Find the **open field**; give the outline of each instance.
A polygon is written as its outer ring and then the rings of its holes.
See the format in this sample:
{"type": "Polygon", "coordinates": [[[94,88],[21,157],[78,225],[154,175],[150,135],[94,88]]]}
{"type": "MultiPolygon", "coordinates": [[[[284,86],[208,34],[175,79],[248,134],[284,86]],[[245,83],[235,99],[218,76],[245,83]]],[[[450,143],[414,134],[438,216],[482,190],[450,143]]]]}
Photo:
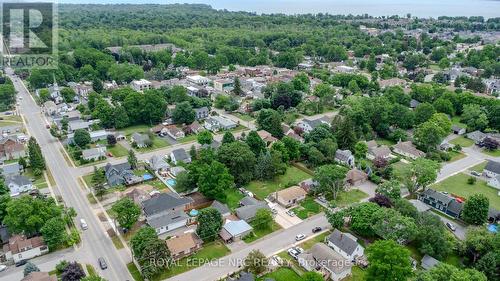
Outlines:
{"type": "Polygon", "coordinates": [[[263,199],[267,197],[271,193],[297,184],[302,181],[311,177],[312,176],[303,171],[293,166],[289,166],[285,174],[276,177],[272,180],[268,181],[253,181],[248,184],[247,189],[256,195],[259,199],[263,199]]]}

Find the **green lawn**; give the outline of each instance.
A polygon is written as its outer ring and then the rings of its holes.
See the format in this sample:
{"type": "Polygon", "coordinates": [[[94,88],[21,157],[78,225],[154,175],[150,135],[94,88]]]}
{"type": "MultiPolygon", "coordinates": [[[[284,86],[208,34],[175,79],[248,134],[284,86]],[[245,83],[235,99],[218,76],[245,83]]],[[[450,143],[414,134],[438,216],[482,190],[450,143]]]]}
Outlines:
{"type": "Polygon", "coordinates": [[[257,279],[259,281],[270,279],[277,281],[301,281],[302,279],[295,271],[289,268],[284,267],[280,267],[280,268],[257,279]]]}
{"type": "Polygon", "coordinates": [[[22,117],[19,115],[1,115],[0,118],[4,119],[1,121],[6,121],[6,122],[10,121],[16,123],[22,123],[22,117]]]}
{"type": "Polygon", "coordinates": [[[361,200],[369,197],[369,195],[360,190],[356,189],[355,189],[348,191],[339,193],[336,200],[332,200],[332,204],[333,203],[338,207],[344,207],[361,201],[361,200]]]}
{"type": "Polygon", "coordinates": [[[145,182],[145,184],[153,186],[156,189],[161,190],[167,188],[167,187],[163,182],[158,179],[153,179],[155,180],[152,180],[145,182]]]}
{"type": "Polygon", "coordinates": [[[189,257],[184,258],[180,260],[174,265],[170,268],[166,270],[159,275],[152,278],[153,281],[166,279],[190,270],[203,265],[201,264],[193,263],[192,261],[210,261],[218,259],[228,254],[231,251],[220,241],[217,241],[205,244],[204,244],[202,249],[195,254],[189,257]],[[187,261],[191,261],[190,263],[187,261]]]}
{"type": "Polygon", "coordinates": [[[497,209],[500,209],[500,196],[497,196],[498,190],[488,186],[485,181],[479,180],[473,185],[469,185],[466,180],[471,176],[461,173],[454,176],[448,178],[442,181],[431,186],[431,188],[441,191],[445,191],[459,196],[467,198],[472,195],[479,193],[484,195],[489,198],[490,206],[497,209]]]}
{"type": "Polygon", "coordinates": [[[178,143],[185,143],[190,142],[197,141],[197,136],[196,134],[192,134],[192,135],[187,136],[178,140],[178,143]]]}
{"type": "Polygon", "coordinates": [[[107,151],[113,155],[113,157],[123,157],[128,155],[128,150],[124,147],[118,143],[113,146],[107,146],[107,151]]]}
{"type": "Polygon", "coordinates": [[[271,227],[272,228],[264,229],[256,229],[255,227],[251,234],[243,238],[243,241],[246,243],[250,243],[255,241],[271,233],[280,229],[282,228],[275,222],[274,221],[271,227]]]}
{"type": "Polygon", "coordinates": [[[315,199],[311,197],[307,197],[304,201],[300,203],[300,205],[292,209],[297,216],[301,219],[305,219],[322,211],[322,207],[318,203],[313,200],[315,199]]]}
{"type": "Polygon", "coordinates": [[[86,175],[82,177],[86,185],[90,188],[92,187],[92,180],[93,174],[90,174],[86,175]]]}
{"type": "Polygon", "coordinates": [[[481,163],[468,169],[468,170],[472,171],[476,171],[480,173],[482,173],[482,172],[486,166],[488,162],[489,161],[485,161],[481,163]]]}
{"type": "Polygon", "coordinates": [[[159,137],[153,136],[152,141],[152,145],[149,147],[142,148],[138,148],[136,149],[140,152],[146,152],[150,151],[155,150],[166,147],[170,145],[166,140],[159,137]]]}
{"type": "Polygon", "coordinates": [[[483,148],[482,153],[486,154],[490,156],[496,157],[500,157],[500,149],[495,149],[497,150],[492,151],[484,149],[483,148]]]}
{"type": "Polygon", "coordinates": [[[463,153],[454,151],[451,151],[447,153],[449,154],[451,158],[448,162],[453,162],[464,158],[467,156],[463,153]]]}
{"type": "Polygon", "coordinates": [[[367,272],[366,270],[361,268],[358,266],[353,266],[351,269],[351,273],[352,275],[343,280],[346,281],[362,281],[366,280],[366,276],[367,272]]]}
{"type": "Polygon", "coordinates": [[[331,231],[327,231],[325,232],[320,234],[311,239],[308,240],[298,245],[300,247],[304,249],[305,250],[307,250],[311,248],[317,243],[323,242],[328,235],[330,235],[331,231]]]}
{"type": "Polygon", "coordinates": [[[128,271],[129,271],[135,281],[142,281],[144,280],[141,275],[141,274],[134,263],[132,262],[127,264],[128,271]]]}
{"type": "Polygon", "coordinates": [[[376,141],[377,144],[380,145],[384,145],[391,146],[397,143],[394,142],[394,141],[382,138],[377,138],[376,141]]]}
{"type": "Polygon", "coordinates": [[[233,188],[225,191],[226,197],[226,199],[224,203],[232,210],[233,210],[239,207],[239,202],[242,198],[246,197],[241,193],[240,193],[238,189],[234,188],[233,188]]]}
{"type": "Polygon", "coordinates": [[[474,141],[469,139],[462,136],[460,136],[450,141],[450,144],[459,145],[462,147],[469,147],[473,145],[474,145],[474,141]]]}
{"type": "Polygon", "coordinates": [[[233,115],[244,121],[250,122],[256,119],[251,116],[247,114],[243,114],[239,113],[235,112],[237,113],[232,113],[232,115],[233,115]]]}
{"type": "Polygon", "coordinates": [[[40,189],[48,187],[48,183],[47,185],[44,175],[43,177],[43,173],[41,176],[35,177],[30,168],[27,168],[23,174],[21,174],[31,180],[35,180],[32,182],[34,186],[40,189]]]}
{"type": "Polygon", "coordinates": [[[130,126],[126,128],[119,130],[121,132],[126,136],[128,137],[129,136],[136,132],[139,133],[148,133],[150,129],[150,127],[145,125],[138,125],[134,126],[130,126]]]}
{"type": "Polygon", "coordinates": [[[453,125],[456,125],[462,128],[466,128],[467,126],[466,124],[462,123],[461,122],[460,117],[456,116],[453,116],[451,120],[453,125]]]}
{"type": "Polygon", "coordinates": [[[253,181],[248,184],[247,189],[256,195],[259,199],[263,199],[267,197],[271,193],[291,186],[296,185],[300,182],[311,177],[312,176],[303,171],[293,166],[289,166],[285,174],[276,177],[272,180],[268,181],[253,181]]]}

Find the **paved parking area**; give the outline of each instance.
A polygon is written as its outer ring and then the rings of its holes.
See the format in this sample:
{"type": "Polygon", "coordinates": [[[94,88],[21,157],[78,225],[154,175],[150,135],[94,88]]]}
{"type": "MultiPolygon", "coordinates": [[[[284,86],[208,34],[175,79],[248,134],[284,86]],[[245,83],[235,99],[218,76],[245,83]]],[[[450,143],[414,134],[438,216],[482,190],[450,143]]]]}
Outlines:
{"type": "Polygon", "coordinates": [[[278,204],[272,203],[270,203],[270,206],[276,210],[277,212],[275,216],[275,221],[284,229],[290,228],[291,227],[302,222],[302,220],[296,216],[291,216],[286,213],[287,209],[278,204]]]}

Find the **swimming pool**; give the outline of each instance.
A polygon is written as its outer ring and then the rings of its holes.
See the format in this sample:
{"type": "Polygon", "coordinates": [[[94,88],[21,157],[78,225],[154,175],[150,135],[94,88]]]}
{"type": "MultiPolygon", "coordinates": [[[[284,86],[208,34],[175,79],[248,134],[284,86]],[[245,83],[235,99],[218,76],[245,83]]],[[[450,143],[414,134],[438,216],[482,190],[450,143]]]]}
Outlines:
{"type": "Polygon", "coordinates": [[[176,180],[171,178],[170,178],[166,180],[166,182],[169,186],[174,187],[176,184],[176,180]]]}

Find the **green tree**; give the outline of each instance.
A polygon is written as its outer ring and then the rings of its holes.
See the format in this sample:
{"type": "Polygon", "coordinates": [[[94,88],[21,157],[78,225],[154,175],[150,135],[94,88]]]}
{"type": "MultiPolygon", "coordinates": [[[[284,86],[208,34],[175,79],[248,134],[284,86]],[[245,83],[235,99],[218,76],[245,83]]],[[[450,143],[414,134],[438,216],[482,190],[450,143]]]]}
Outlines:
{"type": "Polygon", "coordinates": [[[344,218],[345,214],[344,211],[340,211],[334,212],[327,210],[326,215],[327,219],[331,226],[335,229],[341,229],[344,225],[344,218]]]}
{"type": "Polygon", "coordinates": [[[61,245],[66,240],[65,221],[60,217],[53,217],[44,223],[43,227],[41,228],[41,232],[44,241],[50,249],[54,249],[61,245]]]}
{"type": "Polygon", "coordinates": [[[207,144],[205,145],[210,145],[213,141],[213,136],[211,132],[207,130],[205,130],[201,132],[197,135],[197,141],[202,145],[207,144]]]}
{"type": "Polygon", "coordinates": [[[34,173],[37,173],[41,175],[41,174],[45,169],[45,160],[42,154],[41,148],[34,137],[31,137],[28,142],[28,155],[29,163],[34,173]]]}
{"type": "Polygon", "coordinates": [[[234,80],[233,94],[237,95],[238,96],[243,94],[243,91],[241,87],[241,83],[238,77],[237,76],[234,80]]]}
{"type": "Polygon", "coordinates": [[[433,106],[429,103],[421,103],[416,107],[415,112],[415,122],[416,124],[420,124],[425,122],[431,118],[434,113],[436,113],[436,111],[433,106]]]}
{"type": "Polygon", "coordinates": [[[337,198],[338,193],[344,189],[344,180],[348,171],[348,168],[338,165],[326,165],[319,167],[316,171],[314,175],[314,180],[319,183],[319,187],[321,191],[331,194],[334,200],[337,198]]]}
{"type": "Polygon", "coordinates": [[[388,209],[382,208],[373,214],[373,225],[372,227],[376,234],[386,240],[391,240],[395,241],[399,244],[405,244],[412,241],[416,238],[418,230],[413,218],[403,216],[397,211],[393,209],[388,209]]]}
{"type": "Polygon", "coordinates": [[[202,240],[206,242],[215,240],[222,226],[223,222],[222,216],[219,211],[211,207],[200,210],[198,217],[198,226],[196,231],[198,235],[202,240]]]}
{"type": "Polygon", "coordinates": [[[264,130],[270,133],[275,137],[279,139],[283,137],[283,133],[281,125],[282,118],[280,114],[276,111],[272,109],[262,109],[258,114],[256,122],[259,130],[264,130]]]}
{"type": "Polygon", "coordinates": [[[366,157],[366,153],[368,152],[368,147],[366,143],[364,142],[357,142],[354,148],[355,156],[358,159],[362,159],[366,157]]]}
{"type": "Polygon", "coordinates": [[[173,112],[172,113],[172,118],[175,123],[182,123],[191,124],[195,119],[196,115],[194,110],[189,102],[180,102],[182,103],[177,103],[175,108],[173,112]]]}
{"type": "Polygon", "coordinates": [[[82,148],[86,147],[91,141],[90,133],[87,130],[83,129],[76,129],[74,133],[74,143],[78,146],[82,148]]]}
{"type": "Polygon", "coordinates": [[[111,209],[116,215],[116,218],[120,226],[124,228],[129,229],[137,222],[139,217],[141,213],[141,208],[137,205],[129,198],[125,197],[114,203],[111,209]]]}
{"type": "Polygon", "coordinates": [[[170,252],[167,247],[165,241],[155,237],[154,239],[148,239],[145,243],[142,254],[138,259],[141,269],[142,276],[147,279],[151,279],[152,277],[157,275],[163,271],[167,268],[171,261],[170,252]]]}
{"type": "Polygon", "coordinates": [[[40,269],[33,263],[28,261],[25,266],[23,270],[23,273],[24,277],[28,276],[30,273],[35,272],[40,272],[40,269]]]}
{"type": "Polygon", "coordinates": [[[475,270],[471,269],[460,269],[452,265],[445,263],[440,263],[434,267],[429,270],[420,272],[417,277],[415,281],[458,281],[462,280],[473,281],[485,281],[488,279],[483,274],[475,270]]]}
{"type": "Polygon", "coordinates": [[[136,169],[138,164],[138,161],[134,151],[131,148],[128,153],[128,155],[127,160],[130,165],[132,169],[136,169]]]}
{"type": "Polygon", "coordinates": [[[267,229],[271,229],[273,221],[273,219],[271,211],[267,209],[258,209],[256,213],[254,219],[252,220],[252,224],[256,229],[261,230],[267,229]]]}
{"type": "Polygon", "coordinates": [[[462,219],[466,222],[470,224],[481,225],[487,221],[489,209],[489,199],[485,195],[481,194],[475,194],[470,196],[466,202],[465,202],[463,210],[461,214],[462,219]]]}
{"type": "Polygon", "coordinates": [[[322,281],[324,280],[322,275],[320,273],[313,271],[309,271],[311,272],[307,272],[302,275],[302,280],[305,281],[322,281]]]}
{"type": "Polygon", "coordinates": [[[133,254],[136,259],[142,257],[145,248],[148,243],[148,241],[152,240],[157,239],[157,235],[155,229],[151,228],[153,227],[145,226],[147,227],[140,228],[138,232],[133,235],[130,242],[133,254]]]}
{"type": "Polygon", "coordinates": [[[212,163],[206,164],[206,168],[202,170],[199,176],[198,183],[199,190],[202,194],[211,199],[215,199],[221,201],[225,201],[226,197],[225,191],[234,188],[234,180],[233,176],[229,173],[228,169],[221,163],[217,161],[213,161],[212,163]]]}
{"type": "Polygon", "coordinates": [[[58,218],[61,216],[62,212],[60,207],[56,205],[54,199],[36,198],[29,196],[22,196],[22,197],[11,200],[7,203],[6,211],[6,215],[4,218],[3,223],[8,226],[10,233],[23,233],[26,235],[32,235],[40,232],[45,223],[52,218],[58,218]]]}
{"type": "Polygon", "coordinates": [[[383,184],[378,185],[375,191],[376,193],[384,195],[391,199],[397,199],[401,197],[401,192],[400,188],[401,184],[399,181],[395,180],[391,180],[381,183],[383,184]]]}
{"type": "Polygon", "coordinates": [[[244,261],[244,266],[245,270],[254,274],[257,275],[264,272],[267,268],[268,262],[266,257],[263,253],[258,250],[252,250],[247,256],[244,261]]]}
{"type": "Polygon", "coordinates": [[[463,112],[461,118],[462,122],[466,124],[469,131],[481,130],[481,131],[485,129],[488,125],[488,118],[484,110],[477,104],[465,104],[463,107],[463,112]]]}
{"type": "Polygon", "coordinates": [[[362,203],[352,208],[349,212],[351,218],[350,223],[351,229],[358,234],[362,236],[368,237],[372,237],[376,234],[373,229],[373,215],[381,208],[377,204],[369,202],[365,202],[367,203],[362,203]]]}
{"type": "Polygon", "coordinates": [[[412,266],[410,260],[410,251],[391,240],[379,240],[369,246],[366,251],[369,263],[369,266],[367,270],[367,281],[394,280],[407,280],[412,274],[412,266]]]}
{"type": "Polygon", "coordinates": [[[235,142],[223,145],[220,147],[217,153],[217,160],[225,165],[233,176],[237,185],[243,185],[249,182],[253,177],[254,170],[256,159],[254,154],[246,143],[237,141],[235,142]]]}
{"type": "Polygon", "coordinates": [[[222,145],[234,142],[235,140],[234,135],[230,132],[228,131],[224,133],[222,141],[222,145]]]}
{"type": "Polygon", "coordinates": [[[256,155],[259,155],[266,150],[266,144],[257,133],[256,131],[250,131],[245,140],[246,144],[250,147],[251,151],[256,155]]]}
{"type": "Polygon", "coordinates": [[[355,134],[354,124],[350,117],[344,117],[337,115],[332,124],[335,135],[339,148],[344,149],[353,149],[356,142],[357,142],[357,138],[355,134]]]}
{"type": "Polygon", "coordinates": [[[76,95],[75,91],[73,89],[66,87],[65,87],[61,89],[60,93],[66,103],[69,103],[74,102],[74,99],[76,95]]]}

